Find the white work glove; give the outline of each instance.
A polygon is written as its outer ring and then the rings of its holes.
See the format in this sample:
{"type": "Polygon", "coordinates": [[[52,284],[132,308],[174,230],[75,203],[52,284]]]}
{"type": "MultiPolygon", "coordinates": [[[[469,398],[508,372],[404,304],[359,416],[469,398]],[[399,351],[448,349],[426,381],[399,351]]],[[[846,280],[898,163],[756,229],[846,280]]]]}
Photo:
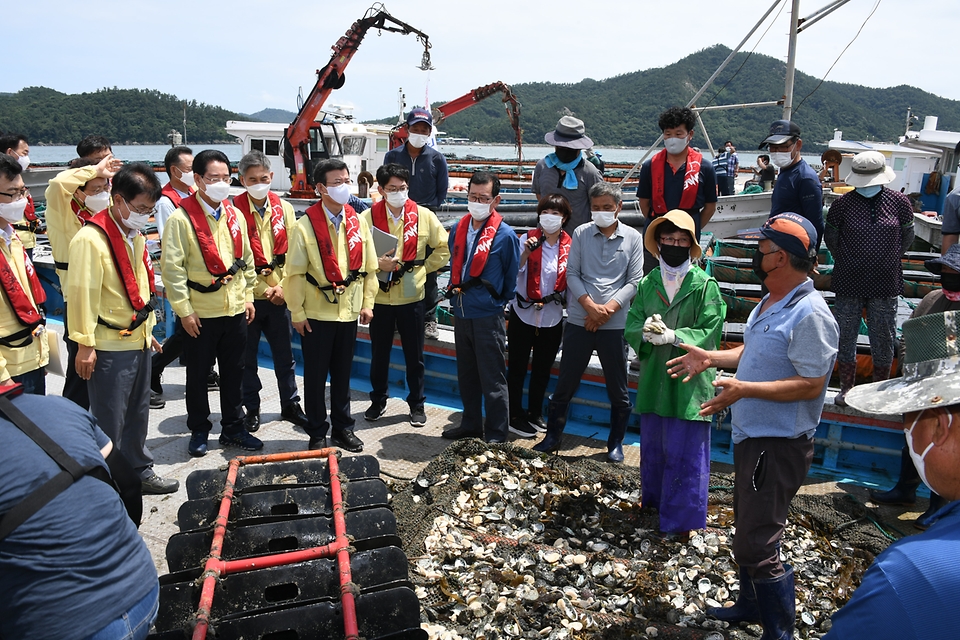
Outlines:
{"type": "Polygon", "coordinates": [[[666,326],[659,314],[654,314],[645,321],[642,331],[642,339],[647,342],[656,346],[676,343],[676,335],[674,331],[666,326]]]}

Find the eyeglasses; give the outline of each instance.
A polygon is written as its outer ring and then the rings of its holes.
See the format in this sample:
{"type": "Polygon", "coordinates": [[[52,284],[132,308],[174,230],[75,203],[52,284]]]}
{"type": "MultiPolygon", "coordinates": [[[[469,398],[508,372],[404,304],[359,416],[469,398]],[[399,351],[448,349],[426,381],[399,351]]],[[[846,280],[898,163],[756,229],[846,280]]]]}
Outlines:
{"type": "Polygon", "coordinates": [[[389,194],[394,194],[399,193],[403,191],[407,191],[408,189],[407,184],[399,187],[388,187],[384,188],[384,191],[389,194]]]}
{"type": "Polygon", "coordinates": [[[686,236],[678,237],[661,236],[659,240],[659,244],[664,245],[671,246],[690,247],[692,244],[690,238],[686,236]]]}
{"type": "Polygon", "coordinates": [[[352,180],[350,178],[337,180],[332,183],[325,183],[324,187],[325,186],[330,187],[337,187],[343,185],[348,185],[352,184],[352,180]]]}
{"type": "Polygon", "coordinates": [[[124,203],[130,213],[135,213],[139,215],[145,215],[147,216],[154,215],[157,213],[157,209],[155,206],[145,211],[142,207],[138,208],[131,207],[129,203],[124,201],[124,203]]]}
{"type": "Polygon", "coordinates": [[[791,141],[779,144],[770,144],[768,149],[772,152],[783,152],[792,151],[798,140],[795,139],[791,141]]]}
{"type": "Polygon", "coordinates": [[[91,191],[89,192],[83,189],[84,194],[88,196],[95,195],[105,192],[109,191],[112,185],[108,182],[107,184],[99,187],[91,187],[91,191]]]}
{"type": "Polygon", "coordinates": [[[219,182],[223,182],[225,183],[230,184],[231,180],[229,176],[224,177],[220,177],[208,178],[204,176],[201,176],[201,180],[206,184],[211,185],[215,184],[219,182]]]}
{"type": "Polygon", "coordinates": [[[22,188],[11,193],[7,192],[0,192],[0,195],[4,196],[11,199],[11,201],[16,201],[25,197],[27,192],[27,188],[22,188]]]}
{"type": "Polygon", "coordinates": [[[489,204],[494,201],[494,197],[486,195],[468,195],[468,202],[485,204],[489,204]]]}

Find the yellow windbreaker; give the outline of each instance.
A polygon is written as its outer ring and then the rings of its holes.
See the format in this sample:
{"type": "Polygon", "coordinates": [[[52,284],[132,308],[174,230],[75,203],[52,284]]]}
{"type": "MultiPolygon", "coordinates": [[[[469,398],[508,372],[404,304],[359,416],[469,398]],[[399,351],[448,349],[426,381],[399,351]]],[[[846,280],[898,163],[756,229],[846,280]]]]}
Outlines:
{"type": "MultiPolygon", "coordinates": [[[[45,218],[48,236],[55,262],[68,263],[70,243],[83,226],[71,206],[74,194],[79,188],[97,176],[97,166],[87,166],[75,169],[67,169],[51,179],[45,192],[46,202],[45,218]]],[[[66,270],[57,269],[64,300],[68,300],[67,293],[68,286],[66,270]]]]}
{"type": "MultiPolygon", "coordinates": [[[[48,350],[47,333],[43,332],[40,336],[35,336],[31,344],[21,348],[11,348],[0,345],[0,383],[14,376],[19,376],[44,366],[48,363],[49,354],[48,350]]],[[[10,244],[0,235],[0,248],[10,267],[31,302],[35,303],[26,272],[24,259],[23,246],[16,233],[12,233],[10,244]]],[[[7,337],[25,329],[20,323],[4,291],[0,287],[0,337],[7,337]]]]}

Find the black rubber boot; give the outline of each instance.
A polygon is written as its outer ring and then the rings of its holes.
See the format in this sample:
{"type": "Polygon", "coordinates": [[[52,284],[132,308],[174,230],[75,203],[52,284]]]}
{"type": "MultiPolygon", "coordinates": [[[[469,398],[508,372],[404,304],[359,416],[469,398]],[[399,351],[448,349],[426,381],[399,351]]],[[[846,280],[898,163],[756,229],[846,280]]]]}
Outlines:
{"type": "Polygon", "coordinates": [[[931,495],[928,508],[924,513],[915,520],[914,525],[917,529],[925,530],[937,521],[932,516],[949,502],[931,490],[931,495]]]}
{"type": "Polygon", "coordinates": [[[546,453],[550,453],[559,449],[562,441],[562,434],[567,421],[568,403],[559,403],[551,400],[548,406],[548,415],[547,430],[544,439],[532,448],[536,451],[546,453]]]}
{"type": "Polygon", "coordinates": [[[840,391],[834,399],[834,405],[844,407],[848,406],[845,400],[845,396],[855,384],[857,364],[855,361],[850,363],[840,362],[838,364],[840,383],[840,391]]]}
{"type": "Polygon", "coordinates": [[[786,573],[776,578],[760,580],[753,580],[763,633],[760,640],[793,640],[796,614],[795,603],[794,571],[790,565],[784,565],[786,573]]]}
{"type": "Polygon", "coordinates": [[[921,482],[919,475],[910,456],[908,446],[903,446],[901,454],[901,465],[899,478],[895,486],[890,490],[883,492],[870,490],[869,495],[871,500],[877,503],[887,505],[913,505],[916,501],[916,492],[921,482]]]}
{"type": "Polygon", "coordinates": [[[741,568],[739,574],[740,584],[739,595],[734,605],[730,607],[707,608],[706,614],[716,619],[734,624],[741,622],[756,623],[760,622],[760,613],[758,608],[756,596],[751,578],[745,569],[741,568]]]}
{"type": "Polygon", "coordinates": [[[631,405],[620,409],[611,409],[610,424],[610,432],[607,443],[607,455],[608,461],[616,463],[622,463],[624,459],[622,444],[624,439],[625,433],[633,408],[631,405]]]}

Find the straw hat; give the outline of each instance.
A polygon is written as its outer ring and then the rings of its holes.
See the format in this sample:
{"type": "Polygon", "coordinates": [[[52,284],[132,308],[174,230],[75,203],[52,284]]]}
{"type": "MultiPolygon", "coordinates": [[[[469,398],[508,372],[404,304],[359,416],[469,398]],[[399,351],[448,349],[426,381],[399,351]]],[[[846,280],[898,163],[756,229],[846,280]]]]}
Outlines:
{"type": "Polygon", "coordinates": [[[693,240],[690,250],[690,254],[691,260],[698,260],[702,255],[702,250],[698,242],[694,221],[688,213],[679,209],[675,209],[657,217],[649,223],[644,234],[644,245],[648,252],[659,258],[659,248],[656,239],[655,229],[665,221],[668,220],[681,229],[688,231],[693,240]]]}

